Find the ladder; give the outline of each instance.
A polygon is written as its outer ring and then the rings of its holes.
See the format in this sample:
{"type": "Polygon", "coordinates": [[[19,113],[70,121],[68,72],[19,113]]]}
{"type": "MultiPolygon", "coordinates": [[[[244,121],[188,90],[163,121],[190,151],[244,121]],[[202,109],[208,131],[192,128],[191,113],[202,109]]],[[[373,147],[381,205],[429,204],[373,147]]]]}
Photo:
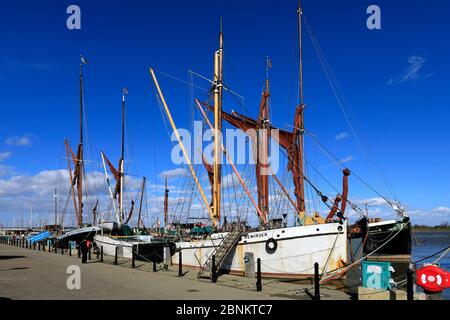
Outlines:
{"type": "Polygon", "coordinates": [[[208,258],[205,264],[203,265],[198,274],[198,278],[210,278],[211,280],[212,274],[212,257],[215,256],[215,263],[216,271],[220,270],[220,268],[228,255],[241,239],[242,232],[240,229],[229,232],[222,242],[212,253],[208,258]]]}

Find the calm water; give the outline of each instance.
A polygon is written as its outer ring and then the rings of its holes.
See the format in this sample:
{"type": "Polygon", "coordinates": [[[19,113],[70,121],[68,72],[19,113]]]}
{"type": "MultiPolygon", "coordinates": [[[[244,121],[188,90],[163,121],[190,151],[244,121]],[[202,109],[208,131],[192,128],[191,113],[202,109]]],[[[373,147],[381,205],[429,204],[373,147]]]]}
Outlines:
{"type": "MultiPolygon", "coordinates": [[[[412,262],[415,262],[431,255],[445,248],[450,245],[450,232],[416,232],[416,236],[419,242],[418,246],[413,238],[412,257],[412,262]]],[[[350,292],[356,292],[359,285],[361,285],[360,278],[361,280],[361,272],[359,268],[352,268],[348,273],[346,282],[350,292]]],[[[395,270],[393,277],[396,282],[406,279],[406,274],[407,264],[393,263],[392,265],[395,270]]],[[[449,272],[450,272],[450,253],[447,254],[439,263],[441,268],[449,272]]],[[[424,263],[430,263],[437,259],[440,255],[438,255],[421,262],[417,266],[417,268],[421,268],[424,263]]],[[[443,298],[450,301],[450,288],[443,291],[443,298]]],[[[352,244],[355,248],[358,244],[356,242],[352,244]]],[[[399,287],[403,289],[407,287],[399,287]]],[[[417,291],[421,291],[419,287],[417,291]]]]}

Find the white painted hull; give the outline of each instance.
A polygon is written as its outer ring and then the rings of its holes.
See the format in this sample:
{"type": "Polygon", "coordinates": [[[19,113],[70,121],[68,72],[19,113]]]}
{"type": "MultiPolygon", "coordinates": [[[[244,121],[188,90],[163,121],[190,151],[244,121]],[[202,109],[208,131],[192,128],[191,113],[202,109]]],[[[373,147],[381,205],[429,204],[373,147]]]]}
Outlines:
{"type": "MultiPolygon", "coordinates": [[[[246,253],[253,253],[256,268],[256,259],[261,258],[261,272],[263,277],[274,278],[307,278],[314,275],[314,262],[319,263],[320,274],[330,272],[345,266],[348,260],[347,233],[347,225],[336,223],[325,224],[278,229],[256,232],[252,232],[243,237],[236,247],[228,256],[221,268],[224,272],[240,275],[244,275],[245,269],[244,257],[246,253]],[[266,242],[270,239],[274,239],[277,244],[277,249],[271,253],[266,250],[266,242]]],[[[212,234],[211,239],[186,242],[176,242],[177,248],[182,250],[182,261],[183,265],[194,267],[203,266],[207,260],[214,252],[214,248],[220,245],[227,233],[212,234]]],[[[173,264],[178,264],[178,251],[172,258],[173,264]]]]}
{"type": "Polygon", "coordinates": [[[117,246],[118,258],[132,259],[132,249],[133,245],[138,245],[144,243],[141,241],[129,241],[112,238],[109,236],[103,235],[97,235],[93,238],[98,247],[103,246],[103,254],[111,256],[115,256],[115,251],[117,246]]]}

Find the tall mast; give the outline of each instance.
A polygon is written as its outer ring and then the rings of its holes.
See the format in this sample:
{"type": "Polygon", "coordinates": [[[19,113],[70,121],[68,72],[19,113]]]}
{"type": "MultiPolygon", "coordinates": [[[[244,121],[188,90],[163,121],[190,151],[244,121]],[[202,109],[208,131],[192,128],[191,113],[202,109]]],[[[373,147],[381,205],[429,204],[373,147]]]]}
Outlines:
{"type": "Polygon", "coordinates": [[[302,33],[302,12],[301,5],[299,0],[297,13],[298,23],[299,50],[299,97],[300,101],[299,112],[299,133],[298,137],[299,153],[299,174],[297,178],[299,179],[299,194],[298,196],[299,208],[298,208],[301,213],[305,212],[305,201],[304,178],[304,166],[303,162],[304,140],[303,133],[304,135],[304,116],[303,111],[304,111],[303,88],[303,72],[302,33]]]}
{"type": "MultiPolygon", "coordinates": [[[[138,220],[137,227],[139,228],[142,220],[141,216],[142,210],[143,200],[145,188],[146,182],[146,177],[143,177],[141,191],[140,204],[139,209],[138,220]]],[[[144,224],[142,222],[142,224],[144,228],[144,224]]]]}
{"type": "Polygon", "coordinates": [[[77,221],[79,226],[81,227],[83,223],[83,175],[84,171],[83,150],[83,103],[84,97],[83,74],[83,65],[88,64],[88,62],[81,54],[80,59],[81,59],[80,66],[80,141],[79,145],[78,154],[77,165],[79,169],[78,172],[77,183],[78,199],[79,207],[78,205],[79,212],[77,221]]]}
{"type": "Polygon", "coordinates": [[[119,209],[121,220],[125,219],[124,218],[123,203],[123,199],[124,177],[124,155],[125,147],[124,149],[125,139],[125,96],[128,92],[124,87],[123,91],[122,102],[122,116],[121,137],[121,150],[120,169],[119,167],[120,173],[120,183],[119,204],[119,209]]]}
{"type": "Polygon", "coordinates": [[[214,67],[214,123],[215,127],[214,151],[214,198],[213,196],[214,214],[217,222],[220,222],[221,185],[221,148],[220,150],[221,142],[222,120],[222,103],[223,81],[223,42],[222,21],[221,17],[219,40],[219,49],[215,52],[214,67]]]}
{"type": "Polygon", "coordinates": [[[54,203],[55,207],[54,210],[55,208],[54,217],[54,223],[56,229],[57,223],[57,200],[58,196],[57,195],[57,188],[55,188],[54,193],[54,203]]]}
{"type": "Polygon", "coordinates": [[[168,224],[168,195],[169,193],[167,181],[167,176],[165,179],[165,185],[164,202],[164,223],[166,227],[168,224]]]}

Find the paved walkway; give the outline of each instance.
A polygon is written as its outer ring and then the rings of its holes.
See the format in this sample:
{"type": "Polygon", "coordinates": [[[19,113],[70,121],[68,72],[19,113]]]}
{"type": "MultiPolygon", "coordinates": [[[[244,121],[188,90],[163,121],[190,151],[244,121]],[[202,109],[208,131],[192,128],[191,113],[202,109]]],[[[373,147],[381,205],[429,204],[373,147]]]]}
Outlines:
{"type": "MultiPolygon", "coordinates": [[[[302,290],[300,285],[263,280],[263,292],[256,292],[255,287],[255,279],[249,279],[226,275],[220,277],[217,284],[213,284],[205,280],[197,280],[195,274],[192,270],[184,270],[188,273],[182,278],[178,278],[175,270],[152,272],[151,264],[136,261],[136,269],[130,269],[130,262],[121,261],[119,266],[113,266],[111,257],[105,257],[105,264],[93,260],[84,265],[77,257],[33,250],[6,245],[0,245],[0,298],[21,299],[157,299],[168,299],[185,300],[198,299],[203,300],[222,299],[226,300],[235,299],[260,300],[275,299],[310,299],[302,290]],[[79,266],[81,271],[81,290],[68,290],[67,285],[67,280],[71,275],[65,272],[70,265],[79,266]]],[[[322,293],[324,299],[349,299],[345,293],[335,290],[323,289],[322,293]]],[[[310,287],[309,284],[302,287],[310,287]]]]}

